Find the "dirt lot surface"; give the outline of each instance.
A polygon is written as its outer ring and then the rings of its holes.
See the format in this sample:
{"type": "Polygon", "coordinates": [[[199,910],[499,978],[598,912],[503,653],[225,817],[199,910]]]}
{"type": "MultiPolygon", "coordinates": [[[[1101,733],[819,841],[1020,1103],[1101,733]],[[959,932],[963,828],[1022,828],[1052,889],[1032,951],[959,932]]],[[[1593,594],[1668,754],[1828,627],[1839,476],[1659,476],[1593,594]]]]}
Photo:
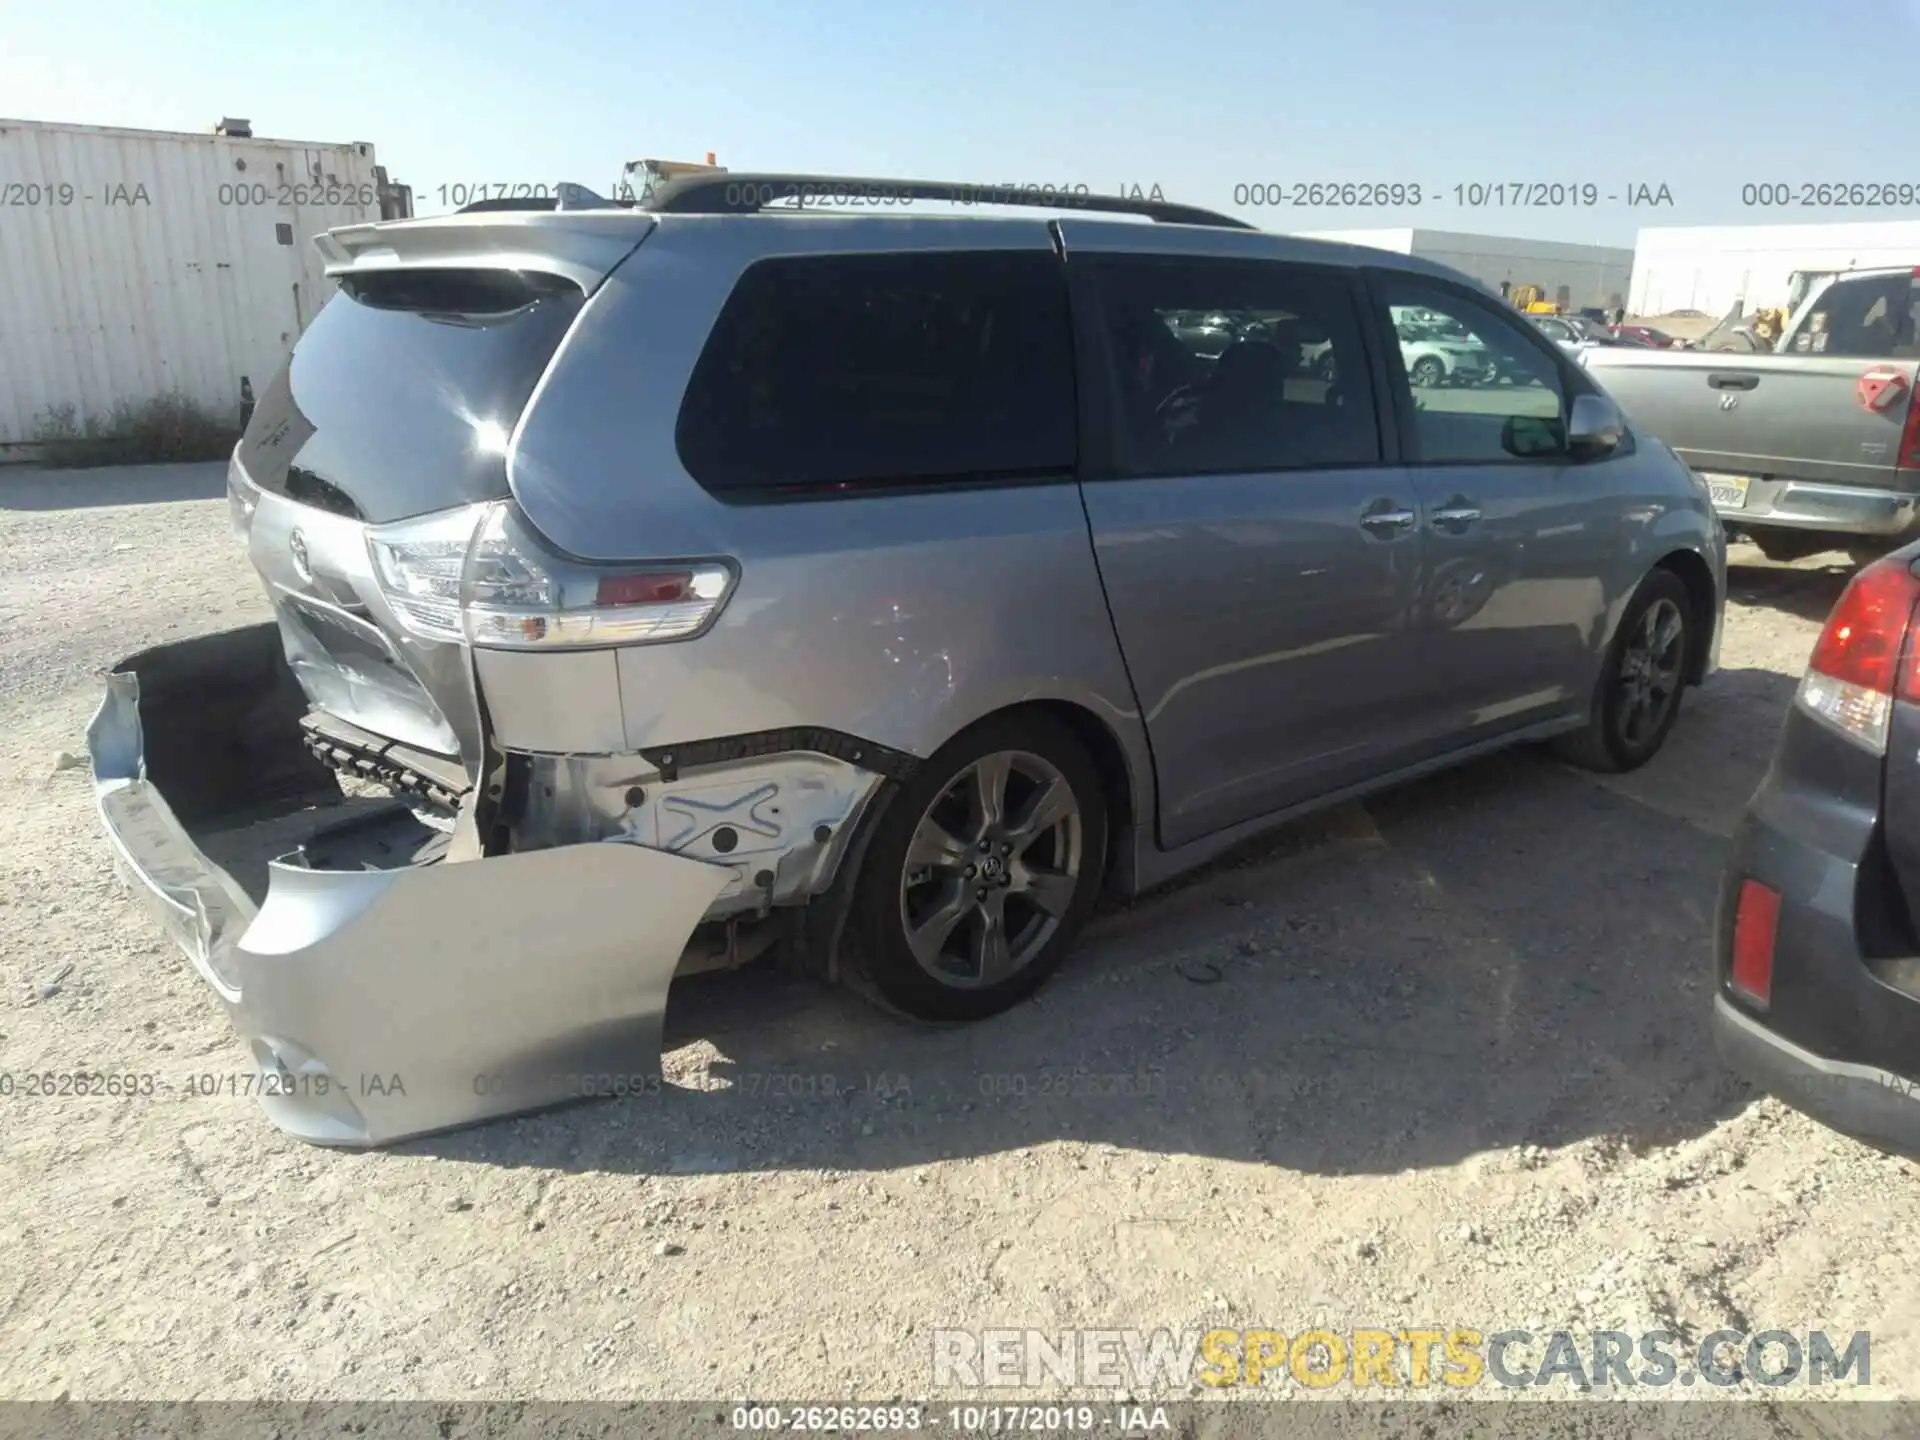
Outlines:
{"type": "Polygon", "coordinates": [[[1692,696],[1667,752],[1639,775],[1602,783],[1531,752],[1508,755],[1291,828],[1174,890],[1108,913],[1037,1003],[970,1029],[920,1029],[768,970],[681,980],[673,993],[665,1096],[591,1104],[371,1155],[320,1151],[281,1137],[245,1097],[189,1095],[194,1076],[246,1077],[250,1064],[201,982],[114,878],[80,755],[100,667],[143,646],[264,616],[264,603],[229,530],[216,467],[120,475],[0,476],[0,794],[10,824],[0,852],[0,1073],[103,1070],[157,1076],[149,1099],[0,1099],[9,1200],[0,1216],[0,1396],[77,1398],[916,1397],[932,1391],[930,1332],[941,1327],[1400,1327],[1871,1330],[1875,1392],[1920,1394],[1920,1186],[1913,1168],[1834,1135],[1723,1074],[1707,1041],[1708,947],[1724,837],[1763,770],[1797,675],[1846,572],[1817,560],[1776,568],[1739,549],[1720,676],[1692,696]]]}

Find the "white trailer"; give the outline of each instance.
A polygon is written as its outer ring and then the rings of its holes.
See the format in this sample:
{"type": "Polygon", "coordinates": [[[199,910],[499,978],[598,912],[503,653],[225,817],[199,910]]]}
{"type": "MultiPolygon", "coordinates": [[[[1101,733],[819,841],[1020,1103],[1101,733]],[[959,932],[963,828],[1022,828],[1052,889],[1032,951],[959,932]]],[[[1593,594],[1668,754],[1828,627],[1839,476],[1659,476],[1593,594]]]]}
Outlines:
{"type": "Polygon", "coordinates": [[[1690,309],[1719,319],[1740,302],[1745,313],[1793,304],[1792,277],[1797,272],[1832,272],[1920,263],[1920,219],[1834,223],[1643,228],[1637,233],[1631,306],[1634,314],[1652,316],[1690,309]]]}
{"type": "Polygon", "coordinates": [[[203,135],[0,119],[0,459],[27,457],[52,417],[65,409],[77,422],[105,422],[117,407],[178,394],[231,424],[239,421],[244,386],[263,387],[333,289],[311,240],[324,229],[410,211],[408,192],[388,183],[369,143],[307,143],[254,137],[245,121],[229,121],[203,135]]]}

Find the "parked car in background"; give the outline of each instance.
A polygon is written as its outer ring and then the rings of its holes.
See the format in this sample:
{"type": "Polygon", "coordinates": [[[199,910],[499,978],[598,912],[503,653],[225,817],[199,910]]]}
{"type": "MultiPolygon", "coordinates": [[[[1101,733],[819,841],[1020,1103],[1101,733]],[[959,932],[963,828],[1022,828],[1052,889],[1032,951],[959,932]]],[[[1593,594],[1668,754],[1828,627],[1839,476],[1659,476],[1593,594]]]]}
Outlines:
{"type": "Polygon", "coordinates": [[[1831,613],[1788,713],[1772,763],[1735,833],[1720,891],[1712,1025],[1719,1050],[1730,1067],[1814,1118],[1883,1148],[1920,1157],[1920,855],[1920,661],[1913,650],[1916,608],[1920,608],[1920,544],[1910,544],[1858,571],[1831,613]]]}
{"type": "Polygon", "coordinates": [[[1589,333],[1569,316],[1534,314],[1525,318],[1543,335],[1565,350],[1572,352],[1594,343],[1589,333]]]}
{"type": "Polygon", "coordinates": [[[1668,443],[1709,482],[1725,522],[1745,533],[1771,558],[1789,560],[1836,548],[1866,556],[1883,553],[1920,527],[1920,404],[1915,398],[1920,369],[1920,293],[1911,266],[1842,273],[1819,281],[1768,352],[1593,349],[1580,358],[1639,424],[1668,443]]]}
{"type": "Polygon", "coordinates": [[[1418,307],[1395,307],[1391,313],[1403,363],[1413,386],[1424,389],[1447,384],[1491,384],[1499,377],[1499,366],[1495,353],[1480,337],[1449,317],[1418,307]]]}
{"type": "Polygon", "coordinates": [[[1673,348],[1677,343],[1675,338],[1653,327],[1640,324],[1622,324],[1610,327],[1610,332],[1620,339],[1638,343],[1650,348],[1663,349],[1673,348]]]}
{"type": "MultiPolygon", "coordinates": [[[[1182,205],[1106,200],[1067,214],[915,216],[760,212],[758,197],[876,182],[734,173],[673,178],[635,206],[469,214],[332,231],[321,244],[338,287],[262,397],[229,468],[232,517],[273,606],[273,623],[161,646],[119,666],[89,737],[100,812],[119,857],[251,1046],[274,1121],[304,1139],[359,1146],[657,1080],[667,986],[684,965],[732,964],[766,943],[915,1017],[976,1020],[1018,1003],[1059,967],[1101,893],[1147,890],[1287,818],[1517,742],[1551,739],[1576,763],[1619,772],[1651,759],[1716,657],[1724,592],[1724,536],[1702,489],[1666,446],[1630,426],[1591,378],[1464,276],[1421,259],[1273,235],[1182,205]],[[1452,376],[1496,369],[1515,383],[1450,389],[1422,382],[1431,356],[1452,376]],[[255,864],[232,827],[271,824],[285,858],[255,864]],[[404,1090],[323,1081],[400,1074],[404,1090]],[[1125,209],[1162,224],[1100,220],[1084,208],[1125,209]]],[[[939,198],[954,187],[889,180],[886,193],[939,198]]]]}

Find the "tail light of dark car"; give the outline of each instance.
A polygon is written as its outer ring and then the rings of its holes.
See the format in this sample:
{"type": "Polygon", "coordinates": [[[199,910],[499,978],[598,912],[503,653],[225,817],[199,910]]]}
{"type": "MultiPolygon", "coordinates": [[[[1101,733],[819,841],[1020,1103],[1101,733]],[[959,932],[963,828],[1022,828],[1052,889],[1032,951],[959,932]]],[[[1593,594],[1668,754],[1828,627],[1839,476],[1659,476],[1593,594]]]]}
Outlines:
{"type": "Polygon", "coordinates": [[[1909,559],[1891,556],[1866,566],[1855,575],[1830,613],[1795,698],[1800,709],[1876,756],[1885,754],[1894,699],[1920,700],[1920,659],[1910,642],[1920,585],[1909,559]]]}
{"type": "Polygon", "coordinates": [[[1908,470],[1920,470],[1920,389],[1913,389],[1910,394],[1898,455],[1897,468],[1908,470]]]}
{"type": "Polygon", "coordinates": [[[1751,878],[1742,881],[1736,904],[1728,982],[1735,992],[1758,1008],[1765,1009],[1770,1003],[1776,937],[1781,903],[1780,893],[1751,878]]]}

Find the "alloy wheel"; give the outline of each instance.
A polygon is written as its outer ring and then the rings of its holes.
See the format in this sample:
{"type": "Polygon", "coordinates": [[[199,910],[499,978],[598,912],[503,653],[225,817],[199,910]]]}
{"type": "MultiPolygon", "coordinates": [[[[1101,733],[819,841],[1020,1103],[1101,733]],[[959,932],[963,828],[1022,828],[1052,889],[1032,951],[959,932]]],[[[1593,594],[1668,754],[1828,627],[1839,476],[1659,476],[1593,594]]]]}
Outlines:
{"type": "Polygon", "coordinates": [[[953,779],[922,815],[909,842],[900,889],[901,916],[909,949],[921,969],[947,987],[970,989],[1000,984],[1030,964],[1053,937],[1074,902],[1084,856],[1085,828],[1078,800],[1064,775],[1044,758],[1022,751],[997,751],[972,762],[953,779]]]}
{"type": "Polygon", "coordinates": [[[1678,604],[1663,595],[1647,607],[1624,647],[1617,677],[1619,692],[1615,723],[1619,740],[1637,750],[1658,735],[1680,697],[1686,650],[1686,625],[1678,604]]]}

